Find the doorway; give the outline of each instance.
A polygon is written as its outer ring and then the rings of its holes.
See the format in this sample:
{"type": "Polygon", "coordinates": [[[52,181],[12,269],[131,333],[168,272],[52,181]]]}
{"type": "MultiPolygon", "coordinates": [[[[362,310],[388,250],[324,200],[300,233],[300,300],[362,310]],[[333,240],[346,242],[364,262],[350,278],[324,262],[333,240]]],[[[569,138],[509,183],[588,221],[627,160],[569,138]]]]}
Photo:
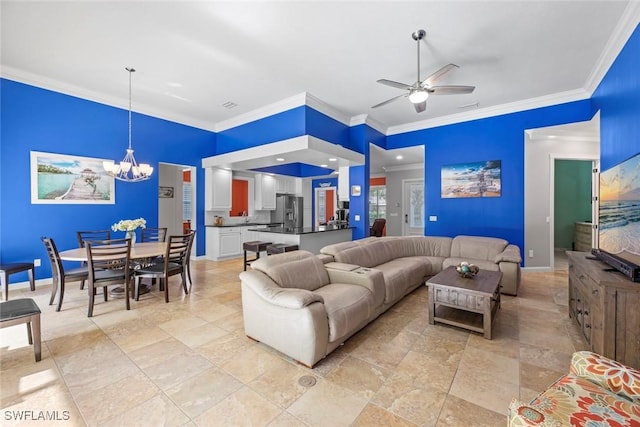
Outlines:
{"type": "MultiPolygon", "coordinates": [[[[185,234],[190,230],[195,230],[196,226],[196,200],[195,196],[196,192],[196,178],[197,168],[186,165],[178,165],[163,163],[159,163],[159,186],[168,190],[159,192],[158,199],[158,227],[167,227],[167,236],[185,234]]],[[[198,244],[193,244],[192,251],[196,250],[198,244]]],[[[196,232],[196,239],[199,237],[196,232]]]]}
{"type": "Polygon", "coordinates": [[[420,179],[414,179],[410,180],[403,180],[403,236],[415,235],[424,236],[424,231],[425,221],[424,214],[425,210],[424,203],[424,180],[420,179]]]}
{"type": "Polygon", "coordinates": [[[316,188],[314,197],[315,203],[315,219],[316,225],[325,224],[334,218],[337,202],[336,193],[337,195],[336,187],[323,187],[319,188],[316,188]]]}

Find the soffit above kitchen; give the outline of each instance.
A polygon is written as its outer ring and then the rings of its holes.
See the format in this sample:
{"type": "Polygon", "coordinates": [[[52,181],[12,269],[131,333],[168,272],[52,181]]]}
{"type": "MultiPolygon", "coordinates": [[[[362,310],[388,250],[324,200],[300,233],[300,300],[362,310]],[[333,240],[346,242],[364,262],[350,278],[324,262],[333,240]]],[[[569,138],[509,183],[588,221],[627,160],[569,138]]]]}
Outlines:
{"type": "Polygon", "coordinates": [[[329,175],[340,167],[360,165],[365,163],[364,155],[340,146],[309,135],[304,135],[290,139],[209,157],[202,160],[202,167],[213,167],[227,169],[235,171],[247,171],[254,172],[258,171],[302,177],[329,175]],[[308,169],[308,173],[303,172],[308,169]]]}

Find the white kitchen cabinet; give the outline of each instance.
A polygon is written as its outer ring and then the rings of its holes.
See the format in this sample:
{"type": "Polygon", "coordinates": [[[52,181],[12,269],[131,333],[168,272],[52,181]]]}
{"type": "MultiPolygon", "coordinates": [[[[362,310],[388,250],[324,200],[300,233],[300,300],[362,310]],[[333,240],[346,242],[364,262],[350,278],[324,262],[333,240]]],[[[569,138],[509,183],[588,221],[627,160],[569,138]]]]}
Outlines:
{"type": "Polygon", "coordinates": [[[293,194],[297,194],[296,187],[296,179],[282,176],[277,178],[277,187],[276,192],[278,193],[293,194]]]}
{"type": "Polygon", "coordinates": [[[349,201],[349,166],[345,167],[339,167],[338,184],[338,197],[339,201],[349,201]]]}
{"type": "Polygon", "coordinates": [[[205,206],[206,210],[230,210],[232,203],[232,171],[215,168],[205,168],[205,206]]]}
{"type": "Polygon", "coordinates": [[[255,225],[253,226],[248,226],[242,227],[242,241],[243,243],[248,242],[255,241],[259,240],[258,236],[259,232],[254,231],[250,231],[250,230],[263,228],[267,228],[267,226],[265,225],[255,225]]]}
{"type": "Polygon", "coordinates": [[[217,260],[236,257],[242,254],[242,227],[206,227],[206,255],[208,259],[217,260]]]}
{"type": "Polygon", "coordinates": [[[273,176],[264,174],[255,174],[255,210],[275,210],[276,206],[276,180],[273,176]]]}

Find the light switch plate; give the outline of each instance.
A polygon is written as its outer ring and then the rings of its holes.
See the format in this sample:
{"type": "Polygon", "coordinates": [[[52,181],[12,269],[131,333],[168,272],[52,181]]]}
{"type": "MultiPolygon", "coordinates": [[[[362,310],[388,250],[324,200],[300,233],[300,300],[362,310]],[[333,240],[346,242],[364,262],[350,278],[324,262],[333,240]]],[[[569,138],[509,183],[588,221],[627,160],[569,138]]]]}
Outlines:
{"type": "Polygon", "coordinates": [[[437,222],[437,216],[435,215],[430,215],[429,217],[429,221],[432,222],[437,222]]]}
{"type": "Polygon", "coordinates": [[[360,221],[360,215],[355,215],[354,219],[356,220],[354,221],[360,221]]]}

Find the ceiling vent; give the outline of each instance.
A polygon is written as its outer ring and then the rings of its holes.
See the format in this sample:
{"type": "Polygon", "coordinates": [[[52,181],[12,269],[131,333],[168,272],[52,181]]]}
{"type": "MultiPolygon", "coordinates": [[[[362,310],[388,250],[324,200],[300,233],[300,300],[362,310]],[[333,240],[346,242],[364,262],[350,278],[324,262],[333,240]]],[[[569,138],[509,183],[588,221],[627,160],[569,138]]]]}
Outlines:
{"type": "Polygon", "coordinates": [[[228,109],[232,109],[238,106],[239,105],[231,101],[228,101],[224,103],[223,102],[222,106],[228,109]]]}

